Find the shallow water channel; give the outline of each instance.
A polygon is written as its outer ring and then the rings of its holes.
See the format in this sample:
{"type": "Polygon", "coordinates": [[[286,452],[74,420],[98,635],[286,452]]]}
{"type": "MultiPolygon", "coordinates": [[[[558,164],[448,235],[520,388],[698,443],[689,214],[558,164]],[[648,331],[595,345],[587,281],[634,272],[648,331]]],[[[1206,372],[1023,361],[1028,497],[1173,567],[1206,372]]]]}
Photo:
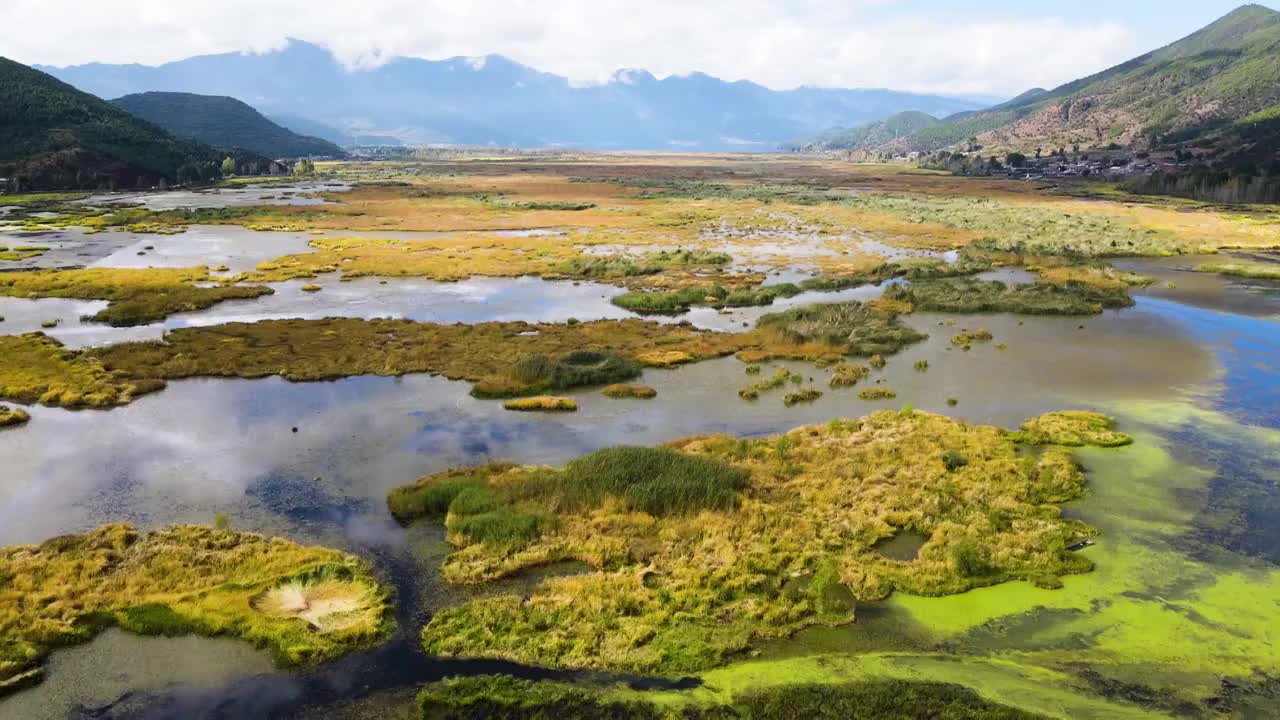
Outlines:
{"type": "MultiPolygon", "coordinates": [[[[1033,692],[1032,705],[1068,717],[1108,716],[1087,702],[1024,688],[1017,670],[980,664],[1004,656],[1016,668],[1099,662],[1108,654],[1135,683],[1209,682],[1193,669],[1176,678],[1167,664],[1132,659],[1114,644],[1133,641],[1116,622],[1159,633],[1170,626],[1122,614],[1130,605],[1159,617],[1160,602],[1184,605],[1195,627],[1148,650],[1150,659],[1195,652],[1223,653],[1223,666],[1254,665],[1280,673],[1274,658],[1255,657],[1276,642],[1280,579],[1280,496],[1274,472],[1280,434],[1280,294],[1277,287],[1188,273],[1170,261],[1132,261],[1130,269],[1161,274],[1162,283],[1138,294],[1137,306],[1088,318],[915,314],[906,321],[931,337],[899,354],[863,383],[894,387],[897,399],[872,403],[826,385],[829,371],[783,362],[826,393],[813,404],[785,408],[780,390],[747,403],[736,392],[751,381],[735,358],[646,373],[639,381],[659,391],[653,401],[611,401],[594,388],[575,392],[579,413],[549,416],[515,414],[469,395],[470,385],[429,376],[365,377],[299,385],[281,380],[187,379],[114,411],[70,411],[33,406],[28,426],[0,433],[0,545],[27,543],[126,519],[145,528],[171,523],[208,523],[224,512],[233,527],[341,547],[372,558],[397,588],[402,633],[386,647],[308,672],[274,671],[266,655],[230,640],[137,638],[113,630],[89,644],[55,653],[43,684],[0,701],[0,718],[127,717],[385,716],[403,712],[415,686],[446,674],[502,671],[611,682],[619,678],[430,659],[412,647],[417,630],[434,609],[467,596],[465,591],[444,586],[435,571],[447,549],[438,528],[396,526],[384,508],[386,491],[429,472],[496,459],[555,464],[609,445],[658,443],[709,432],[755,436],[904,405],[1007,428],[1047,410],[1080,407],[1111,412],[1138,441],[1130,449],[1080,452],[1093,488],[1090,498],[1066,509],[1102,529],[1092,574],[1068,578],[1066,589],[1049,592],[1016,582],[947,599],[904,597],[860,610],[859,623],[766,646],[763,659],[783,662],[822,653],[886,659],[875,667],[880,674],[963,681],[994,697],[1033,692]],[[981,327],[996,338],[965,351],[950,344],[952,334],[981,327]],[[1242,625],[1239,595],[1258,601],[1242,625]]],[[[593,319],[631,316],[607,301],[618,288],[532,279],[478,279],[457,283],[321,279],[322,291],[304,294],[299,283],[279,283],[273,296],[173,317],[161,325],[119,330],[79,321],[102,303],[0,298],[1,333],[27,332],[58,318],[50,334],[73,346],[158,336],[167,327],[280,317],[401,317],[440,322],[593,319]]],[[[117,258],[185,263],[198,255],[211,264],[251,263],[307,236],[266,233],[207,237],[195,228],[184,246],[165,252],[166,237],[146,239],[158,249],[145,257],[122,245],[117,258]]],[[[874,296],[879,289],[864,288],[725,314],[703,309],[677,319],[714,329],[734,329],[788,305],[874,296]]],[[[905,540],[892,550],[909,562],[915,549],[905,540]]],[[[1119,701],[1159,716],[1170,709],[1119,701]]]]}

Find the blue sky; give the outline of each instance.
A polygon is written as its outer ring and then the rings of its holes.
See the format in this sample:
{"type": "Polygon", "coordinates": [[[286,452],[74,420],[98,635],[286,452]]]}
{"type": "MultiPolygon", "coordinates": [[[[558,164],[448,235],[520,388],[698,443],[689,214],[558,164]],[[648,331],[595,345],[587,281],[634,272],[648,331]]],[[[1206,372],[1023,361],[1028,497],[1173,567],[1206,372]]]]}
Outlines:
{"type": "Polygon", "coordinates": [[[1035,86],[1052,87],[1106,68],[1185,36],[1240,5],[1226,0],[1065,0],[1032,2],[1021,0],[461,0],[42,0],[0,0],[0,54],[30,64],[67,65],[94,61],[157,64],[198,54],[237,51],[263,52],[281,47],[290,36],[325,46],[354,71],[399,56],[438,58],[496,53],[583,84],[607,81],[619,68],[644,68],[659,76],[702,71],[730,80],[747,79],[778,89],[807,85],[835,87],[876,87],[970,96],[1011,96],[1035,86]]]}

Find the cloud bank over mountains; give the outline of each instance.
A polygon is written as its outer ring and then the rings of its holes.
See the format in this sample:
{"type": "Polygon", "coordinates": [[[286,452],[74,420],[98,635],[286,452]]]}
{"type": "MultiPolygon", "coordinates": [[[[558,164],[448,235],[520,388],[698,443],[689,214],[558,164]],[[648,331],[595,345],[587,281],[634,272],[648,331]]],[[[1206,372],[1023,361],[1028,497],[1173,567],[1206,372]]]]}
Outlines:
{"type": "Polygon", "coordinates": [[[694,3],[687,0],[558,0],[554,3],[517,0],[362,0],[358,3],[315,0],[126,0],[116,3],[87,3],[80,0],[8,0],[0,6],[0,53],[23,62],[57,66],[90,62],[159,64],[195,55],[243,50],[265,52],[284,48],[290,36],[328,47],[347,68],[372,68],[401,56],[437,59],[498,53],[536,69],[568,77],[576,86],[604,83],[620,68],[644,68],[660,78],[700,71],[728,80],[747,79],[777,90],[808,86],[893,89],[935,94],[1012,96],[1031,86],[1053,86],[1135,55],[1139,41],[1131,30],[1116,22],[958,12],[943,5],[882,0],[712,0],[694,3]],[[30,29],[57,26],[56,36],[30,29]]]}

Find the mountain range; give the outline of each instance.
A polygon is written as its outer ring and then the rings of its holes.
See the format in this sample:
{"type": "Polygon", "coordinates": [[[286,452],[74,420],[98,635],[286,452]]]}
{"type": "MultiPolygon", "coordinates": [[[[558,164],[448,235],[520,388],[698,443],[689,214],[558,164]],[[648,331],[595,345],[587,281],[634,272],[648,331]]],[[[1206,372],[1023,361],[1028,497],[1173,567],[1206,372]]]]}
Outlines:
{"type": "Polygon", "coordinates": [[[113,104],[180,137],[194,140],[217,148],[232,149],[239,148],[272,158],[293,158],[307,156],[340,156],[345,153],[335,144],[319,138],[297,134],[269,120],[252,107],[234,98],[170,92],[145,92],[126,96],[112,100],[113,104]]]}
{"type": "Polygon", "coordinates": [[[441,60],[399,58],[369,70],[349,70],[321,47],[293,39],[281,50],[261,54],[233,53],[199,56],[159,66],[90,64],[61,68],[39,68],[85,91],[108,99],[152,90],[235,97],[297,132],[338,142],[435,143],[537,147],[569,146],[589,149],[774,150],[780,143],[834,126],[869,122],[908,110],[939,116],[980,109],[988,103],[976,100],[882,90],[854,90],[805,87],[779,91],[746,81],[729,82],[700,73],[659,79],[644,70],[619,70],[607,84],[579,86],[560,76],[535,70],[499,55],[441,60]]]}
{"type": "Polygon", "coordinates": [[[958,113],[934,123],[916,114],[901,115],[851,130],[825,132],[804,145],[812,149],[850,149],[881,153],[930,152],[954,146],[982,149],[983,153],[1050,151],[1061,148],[1183,148],[1218,157],[1256,157],[1274,155],[1280,140],[1280,13],[1259,5],[1245,5],[1184,39],[1104,71],[1048,91],[1037,89],[984,111],[958,113]]]}

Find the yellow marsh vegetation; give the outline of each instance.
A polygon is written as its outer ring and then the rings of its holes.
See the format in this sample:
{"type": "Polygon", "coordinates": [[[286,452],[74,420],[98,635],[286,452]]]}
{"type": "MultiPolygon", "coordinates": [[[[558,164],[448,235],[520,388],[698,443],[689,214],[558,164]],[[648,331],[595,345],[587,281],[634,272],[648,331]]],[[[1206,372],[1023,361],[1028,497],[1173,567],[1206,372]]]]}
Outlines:
{"type": "Polygon", "coordinates": [[[193,526],[174,526],[143,533],[121,523],[82,534],[54,538],[40,545],[0,547],[0,689],[39,680],[39,664],[53,648],[88,641],[107,626],[145,634],[233,635],[270,650],[278,663],[288,665],[322,660],[384,640],[393,628],[388,595],[371,576],[369,567],[357,558],[335,550],[304,546],[255,534],[193,526]]]}
{"type": "MultiPolygon", "coordinates": [[[[806,626],[849,622],[855,601],[879,600],[895,590],[937,596],[1021,578],[1055,588],[1061,575],[1089,571],[1091,562],[1065,548],[1096,531],[1078,521],[1062,517],[1059,505],[1083,495],[1085,477],[1067,450],[1054,445],[1021,452],[1019,442],[1033,437],[920,412],[880,412],[863,418],[800,428],[773,438],[744,439],[716,436],[677,441],[663,449],[619,448],[590,455],[561,468],[494,465],[438,473],[392,492],[388,504],[403,523],[422,517],[442,519],[456,550],[444,560],[444,577],[452,583],[487,583],[553,562],[572,560],[589,564],[591,572],[541,580],[530,593],[491,595],[440,611],[422,632],[427,651],[446,656],[501,658],[540,665],[654,672],[690,672],[716,665],[756,640],[786,636],[806,626]],[[875,545],[905,531],[927,537],[917,559],[903,562],[879,555],[875,545]]],[[[1076,428],[1086,440],[1102,415],[1060,415],[1051,422],[1076,428]]]]}

